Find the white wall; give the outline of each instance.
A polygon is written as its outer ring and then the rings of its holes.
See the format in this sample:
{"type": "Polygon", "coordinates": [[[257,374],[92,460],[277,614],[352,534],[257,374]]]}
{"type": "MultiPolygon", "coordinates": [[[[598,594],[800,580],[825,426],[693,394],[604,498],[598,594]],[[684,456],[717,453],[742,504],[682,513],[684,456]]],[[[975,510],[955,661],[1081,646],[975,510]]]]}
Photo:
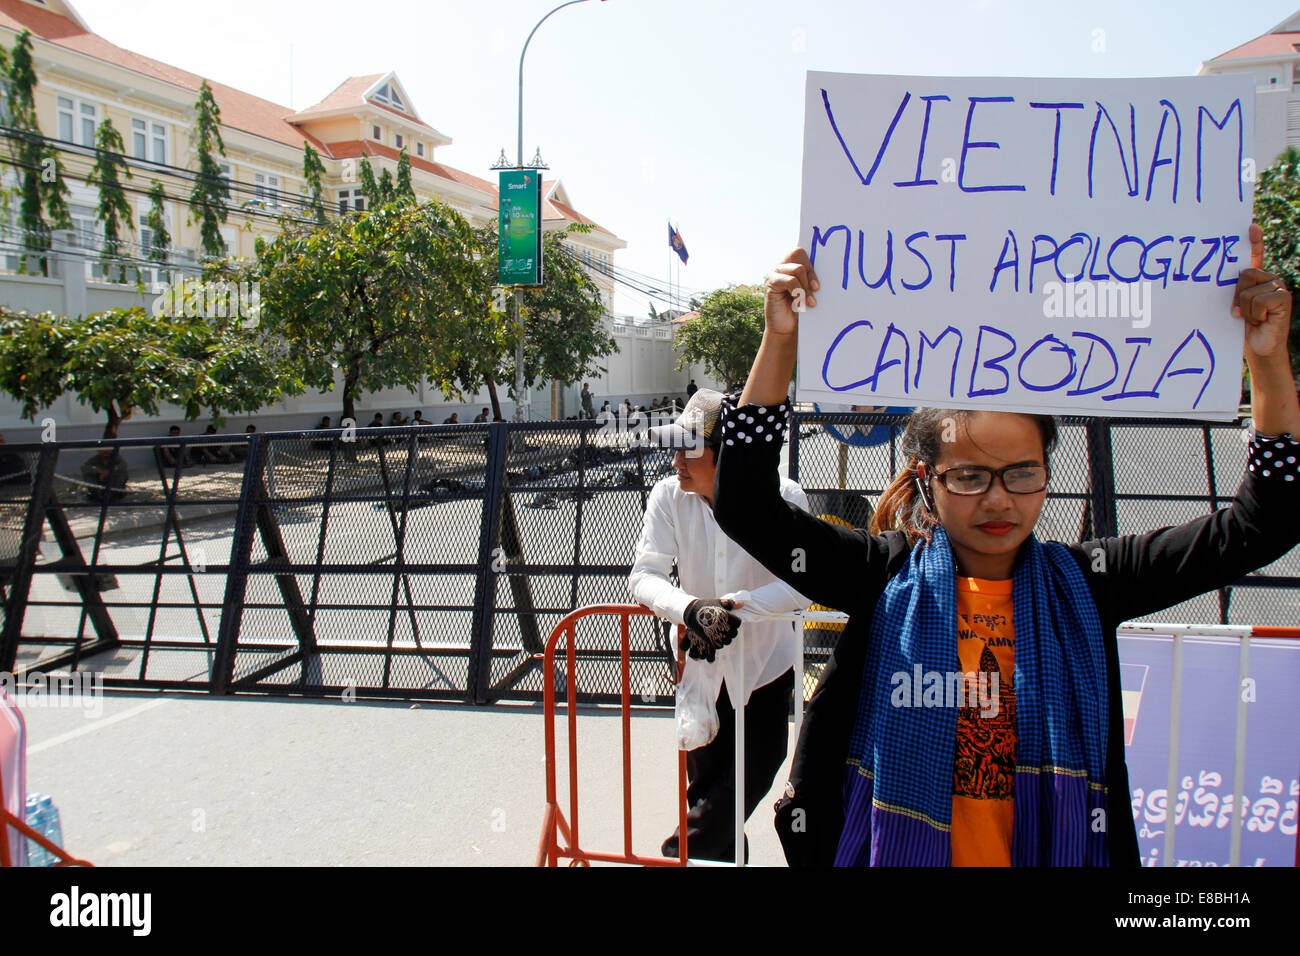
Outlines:
{"type": "MultiPolygon", "coordinates": [[[[613,406],[627,398],[635,405],[647,405],[665,395],[684,401],[691,377],[702,387],[721,388],[696,367],[677,372],[671,327],[605,323],[620,350],[603,361],[607,374],[588,377],[596,411],[607,398],[613,406]]],[[[0,302],[9,308],[35,313],[80,314],[115,307],[150,306],[154,295],[138,293],[135,288],[83,281],[81,261],[73,261],[71,281],[0,274],[0,302]],[[76,302],[85,303],[79,309],[68,308],[76,302]]],[[[395,409],[409,417],[417,407],[424,418],[438,424],[455,411],[461,422],[468,422],[490,402],[486,388],[462,402],[445,400],[437,386],[427,383],[413,391],[397,388],[362,395],[357,404],[358,424],[366,425],[377,410],[387,419],[395,409]]],[[[10,442],[38,440],[44,418],[54,419],[57,439],[95,439],[102,434],[105,417],[67,395],[36,415],[35,423],[21,417],[19,402],[0,394],[0,430],[10,442]]],[[[322,415],[329,415],[337,425],[342,406],[340,372],[334,392],[312,392],[276,402],[251,415],[229,414],[223,432],[242,433],[246,424],[255,423],[260,431],[310,429],[322,415]]],[[[180,424],[183,435],[202,433],[208,418],[186,423],[182,408],[164,405],[156,417],[138,415],[123,423],[119,435],[124,438],[164,435],[171,424],[180,424]]],[[[529,416],[536,421],[550,419],[551,385],[545,382],[532,390],[529,416]]],[[[580,413],[581,381],[564,387],[560,418],[580,413]]],[[[515,406],[507,397],[504,382],[497,386],[504,417],[512,420],[515,406]]]]}
{"type": "MultiPolygon", "coordinates": [[[[1287,60],[1270,63],[1254,64],[1237,67],[1217,65],[1206,71],[1218,75],[1245,73],[1253,76],[1256,87],[1255,107],[1256,111],[1254,157],[1258,171],[1269,168],[1288,144],[1289,107],[1293,104],[1300,110],[1300,96],[1293,88],[1292,76],[1294,65],[1287,60]]],[[[1290,136],[1295,145],[1300,145],[1300,124],[1290,136]]]]}

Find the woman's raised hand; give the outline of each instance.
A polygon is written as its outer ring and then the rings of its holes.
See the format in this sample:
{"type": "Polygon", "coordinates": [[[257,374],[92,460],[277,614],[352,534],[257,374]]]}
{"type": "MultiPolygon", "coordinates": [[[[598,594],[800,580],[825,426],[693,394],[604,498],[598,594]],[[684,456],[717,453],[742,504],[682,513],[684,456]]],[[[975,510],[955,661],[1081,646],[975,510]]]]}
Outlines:
{"type": "Polygon", "coordinates": [[[792,252],[767,275],[765,282],[765,318],[767,331],[779,335],[796,335],[798,328],[798,313],[816,305],[814,293],[820,288],[806,251],[800,247],[792,252]]]}
{"type": "Polygon", "coordinates": [[[1244,349],[1251,376],[1252,417],[1256,430],[1263,434],[1300,436],[1300,406],[1288,350],[1288,338],[1291,315],[1291,294],[1277,277],[1263,270],[1263,231],[1258,225],[1252,224],[1249,231],[1251,254],[1251,267],[1241,271],[1234,295],[1232,313],[1245,321],[1244,349]]]}
{"type": "Polygon", "coordinates": [[[1287,343],[1292,311],[1291,294],[1280,279],[1263,269],[1263,231],[1257,224],[1251,224],[1249,232],[1251,259],[1250,268],[1242,270],[1234,293],[1232,314],[1245,320],[1245,348],[1248,361],[1255,358],[1262,359],[1287,355],[1287,343]]]}

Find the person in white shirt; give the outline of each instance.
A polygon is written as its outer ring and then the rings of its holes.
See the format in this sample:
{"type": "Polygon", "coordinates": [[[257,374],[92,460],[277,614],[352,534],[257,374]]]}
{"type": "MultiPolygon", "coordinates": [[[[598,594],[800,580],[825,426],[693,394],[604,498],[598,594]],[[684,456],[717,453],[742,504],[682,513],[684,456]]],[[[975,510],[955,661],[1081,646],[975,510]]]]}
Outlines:
{"type": "MultiPolygon", "coordinates": [[[[763,615],[806,609],[811,602],[759,564],[720,530],[711,510],[722,394],[699,388],[675,423],[650,429],[648,436],[653,443],[678,449],[674,458],[676,473],[658,481],[648,497],[629,584],[634,599],[675,624],[687,624],[689,654],[676,692],[679,746],[687,751],[689,857],[714,860],[734,859],[734,701],[739,697],[746,705],[745,812],[747,819],[768,790],[787,753],[789,719],[794,681],[793,666],[801,634],[791,622],[756,619],[763,615]],[[676,563],[680,587],[669,579],[676,563]]],[[[781,478],[781,494],[806,511],[807,499],[797,483],[781,478]]],[[[665,857],[679,855],[677,832],[660,848],[665,857]]]]}

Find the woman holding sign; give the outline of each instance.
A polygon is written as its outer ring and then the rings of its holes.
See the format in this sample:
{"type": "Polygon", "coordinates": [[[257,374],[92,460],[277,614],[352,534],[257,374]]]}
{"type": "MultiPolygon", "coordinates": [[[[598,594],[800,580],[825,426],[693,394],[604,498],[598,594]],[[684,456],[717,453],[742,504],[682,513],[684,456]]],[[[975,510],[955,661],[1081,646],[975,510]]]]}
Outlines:
{"type": "Polygon", "coordinates": [[[817,865],[1138,865],[1125,758],[1116,630],[1119,624],[1226,585],[1283,555],[1300,540],[1300,441],[1300,412],[1287,349],[1292,294],[1262,268],[1262,232],[1251,226],[1252,266],[1239,275],[1231,312],[1242,319],[1255,403],[1248,467],[1233,505],[1178,527],[1072,545],[1040,541],[1032,534],[1045,498],[1056,427],[1051,417],[986,411],[917,409],[902,440],[906,466],[883,493],[870,533],[825,522],[789,505],[779,496],[778,457],[802,303],[813,309],[818,283],[804,249],[796,250],[767,277],[764,338],[738,407],[726,406],[714,501],[715,516],[724,531],[774,573],[817,603],[851,615],[809,705],[776,824],[790,863],[817,865]]]}

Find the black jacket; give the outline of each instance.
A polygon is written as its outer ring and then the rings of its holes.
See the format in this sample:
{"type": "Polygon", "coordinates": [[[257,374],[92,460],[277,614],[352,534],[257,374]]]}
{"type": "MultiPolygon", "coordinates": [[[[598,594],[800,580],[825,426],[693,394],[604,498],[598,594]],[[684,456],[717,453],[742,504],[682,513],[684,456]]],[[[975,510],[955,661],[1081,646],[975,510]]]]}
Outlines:
{"type": "MultiPolygon", "coordinates": [[[[722,530],[776,575],[815,602],[851,615],[809,700],[785,795],[777,806],[777,829],[790,865],[832,865],[843,826],[843,776],[850,735],[856,716],[872,613],[889,579],[906,564],[911,547],[901,530],[875,535],[829,523],[791,506],[780,496],[778,477],[780,440],[723,445],[718,460],[713,512],[722,530]]],[[[1120,622],[1144,616],[1237,581],[1240,577],[1281,557],[1300,540],[1300,483],[1257,477],[1247,471],[1233,505],[1176,527],[1067,545],[1081,567],[1099,611],[1105,645],[1109,707],[1106,766],[1109,855],[1113,866],[1138,866],[1139,859],[1125,759],[1122,702],[1116,631],[1120,622]]]]}

